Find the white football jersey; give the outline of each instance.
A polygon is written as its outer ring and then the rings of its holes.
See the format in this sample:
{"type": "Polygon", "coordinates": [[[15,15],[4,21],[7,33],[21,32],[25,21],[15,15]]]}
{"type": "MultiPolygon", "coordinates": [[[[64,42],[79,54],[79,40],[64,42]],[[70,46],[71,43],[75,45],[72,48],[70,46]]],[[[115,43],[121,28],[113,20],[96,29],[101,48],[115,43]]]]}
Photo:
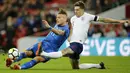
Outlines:
{"type": "Polygon", "coordinates": [[[88,30],[91,23],[90,22],[90,21],[94,21],[98,20],[98,17],[94,15],[90,14],[89,14],[85,12],[82,16],[78,17],[76,15],[71,18],[71,22],[73,30],[72,36],[71,37],[70,42],[75,42],[84,43],[86,41],[87,37],[88,30]]]}

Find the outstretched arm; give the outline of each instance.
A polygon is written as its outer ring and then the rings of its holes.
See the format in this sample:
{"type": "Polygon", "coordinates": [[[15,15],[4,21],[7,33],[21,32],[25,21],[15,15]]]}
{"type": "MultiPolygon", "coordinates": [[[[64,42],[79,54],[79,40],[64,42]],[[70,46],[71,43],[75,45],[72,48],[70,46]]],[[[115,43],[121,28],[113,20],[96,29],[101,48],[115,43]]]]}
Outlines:
{"type": "Polygon", "coordinates": [[[105,18],[99,17],[98,21],[100,22],[111,23],[123,23],[121,24],[126,23],[130,23],[130,21],[126,20],[118,20],[110,18],[105,18]]]}
{"type": "Polygon", "coordinates": [[[51,29],[51,31],[58,35],[64,35],[65,31],[57,29],[54,28],[50,26],[46,20],[42,20],[42,21],[44,24],[46,28],[51,29]]]}

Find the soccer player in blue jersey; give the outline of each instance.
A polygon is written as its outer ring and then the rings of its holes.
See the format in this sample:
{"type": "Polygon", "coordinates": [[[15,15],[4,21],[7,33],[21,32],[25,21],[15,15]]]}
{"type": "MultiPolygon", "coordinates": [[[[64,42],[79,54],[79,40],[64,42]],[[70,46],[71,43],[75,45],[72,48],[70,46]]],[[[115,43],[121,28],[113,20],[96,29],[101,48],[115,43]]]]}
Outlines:
{"type": "Polygon", "coordinates": [[[70,32],[69,29],[69,25],[67,21],[67,14],[65,10],[61,9],[57,15],[56,22],[57,20],[57,24],[54,27],[54,28],[49,25],[47,21],[43,20],[43,22],[46,28],[50,29],[51,30],[49,34],[45,37],[45,39],[38,43],[37,43],[31,47],[26,50],[26,51],[21,53],[19,58],[14,60],[13,60],[9,58],[7,58],[6,62],[6,66],[9,67],[10,67],[13,69],[19,69],[17,70],[24,69],[28,69],[41,62],[45,63],[46,62],[50,60],[50,58],[43,56],[39,56],[39,52],[43,50],[43,51],[48,52],[54,52],[58,51],[58,47],[59,49],[60,47],[68,37],[70,32]],[[12,63],[22,60],[24,58],[28,58],[26,57],[34,58],[31,61],[27,62],[22,65],[15,65],[12,67],[11,66],[12,63]]]}

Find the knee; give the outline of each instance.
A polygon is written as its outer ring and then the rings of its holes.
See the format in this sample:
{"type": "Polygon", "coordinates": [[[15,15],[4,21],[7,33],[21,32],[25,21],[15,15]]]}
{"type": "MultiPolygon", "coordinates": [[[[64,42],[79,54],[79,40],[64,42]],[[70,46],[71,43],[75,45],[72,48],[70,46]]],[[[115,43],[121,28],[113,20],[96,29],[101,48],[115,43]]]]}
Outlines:
{"type": "Polygon", "coordinates": [[[25,51],[25,53],[28,57],[33,55],[33,52],[31,51],[25,51]]]}
{"type": "Polygon", "coordinates": [[[44,58],[40,56],[37,56],[33,59],[36,60],[38,62],[42,62],[46,60],[44,58]]]}
{"type": "Polygon", "coordinates": [[[65,48],[67,49],[62,50],[63,57],[65,55],[72,54],[75,52],[69,48],[65,48]]]}

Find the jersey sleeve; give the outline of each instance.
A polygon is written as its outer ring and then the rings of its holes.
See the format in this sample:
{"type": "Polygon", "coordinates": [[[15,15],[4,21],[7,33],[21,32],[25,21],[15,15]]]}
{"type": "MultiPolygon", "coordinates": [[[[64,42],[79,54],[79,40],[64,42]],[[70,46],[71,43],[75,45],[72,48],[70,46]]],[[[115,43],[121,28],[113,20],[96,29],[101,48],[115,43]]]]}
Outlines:
{"type": "Polygon", "coordinates": [[[97,21],[99,18],[99,16],[94,15],[90,14],[88,15],[91,21],[97,21]]]}

